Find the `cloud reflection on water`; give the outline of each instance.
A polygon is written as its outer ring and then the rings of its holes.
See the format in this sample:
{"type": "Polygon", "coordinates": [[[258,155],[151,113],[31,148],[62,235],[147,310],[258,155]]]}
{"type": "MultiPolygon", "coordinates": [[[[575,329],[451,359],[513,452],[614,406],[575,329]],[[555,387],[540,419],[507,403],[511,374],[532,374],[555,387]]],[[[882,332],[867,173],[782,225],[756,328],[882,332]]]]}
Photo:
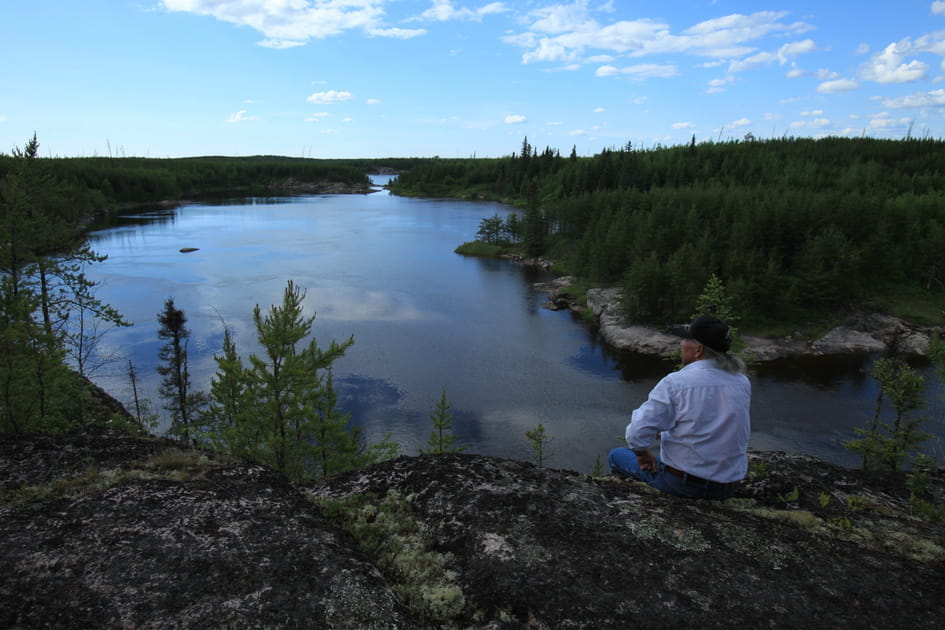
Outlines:
{"type": "Polygon", "coordinates": [[[307,313],[317,313],[317,318],[337,321],[358,322],[374,321],[395,322],[418,322],[432,320],[435,315],[420,308],[408,293],[376,290],[364,290],[356,288],[328,287],[318,287],[309,291],[304,304],[307,313]]]}

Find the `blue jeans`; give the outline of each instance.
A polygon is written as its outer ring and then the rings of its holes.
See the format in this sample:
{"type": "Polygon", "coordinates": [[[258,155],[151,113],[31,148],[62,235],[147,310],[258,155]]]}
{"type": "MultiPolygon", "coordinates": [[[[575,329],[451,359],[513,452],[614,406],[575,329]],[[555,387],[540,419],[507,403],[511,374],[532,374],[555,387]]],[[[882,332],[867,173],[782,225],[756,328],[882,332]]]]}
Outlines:
{"type": "Polygon", "coordinates": [[[614,448],[610,453],[608,459],[612,474],[625,475],[644,482],[660,491],[677,496],[699,499],[723,500],[731,496],[735,489],[737,483],[729,483],[725,484],[710,482],[675,476],[668,471],[663,463],[657,458],[657,472],[643,471],[639,466],[636,455],[628,448],[614,448]]]}

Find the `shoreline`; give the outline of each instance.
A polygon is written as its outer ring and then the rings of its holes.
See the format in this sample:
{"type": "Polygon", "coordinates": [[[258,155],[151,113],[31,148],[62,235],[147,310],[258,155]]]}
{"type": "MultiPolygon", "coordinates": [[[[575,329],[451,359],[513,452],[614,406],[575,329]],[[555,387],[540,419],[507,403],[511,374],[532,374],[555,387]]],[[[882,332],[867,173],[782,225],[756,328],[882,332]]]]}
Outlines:
{"type": "MultiPolygon", "coordinates": [[[[882,353],[894,339],[904,354],[916,357],[927,357],[930,339],[934,328],[916,326],[897,318],[877,313],[856,313],[824,335],[816,338],[804,338],[799,335],[776,338],[765,338],[746,335],[740,336],[745,345],[741,355],[747,362],[765,362],[794,357],[882,353]]],[[[650,355],[667,356],[678,348],[679,337],[655,327],[628,323],[620,305],[621,288],[596,288],[587,290],[587,308],[592,311],[600,336],[605,343],[616,350],[650,355]]],[[[562,288],[575,281],[572,277],[565,276],[548,283],[536,283],[534,289],[548,292],[549,299],[543,306],[552,310],[569,309],[578,313],[585,309],[575,304],[574,297],[562,292],[562,288]]]]}

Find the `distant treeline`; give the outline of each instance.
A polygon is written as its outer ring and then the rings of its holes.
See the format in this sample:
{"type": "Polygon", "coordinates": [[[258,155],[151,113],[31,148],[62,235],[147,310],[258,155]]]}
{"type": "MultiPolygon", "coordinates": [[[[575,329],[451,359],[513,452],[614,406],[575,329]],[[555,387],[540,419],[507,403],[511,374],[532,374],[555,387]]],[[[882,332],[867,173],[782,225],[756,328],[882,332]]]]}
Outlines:
{"type": "MultiPolygon", "coordinates": [[[[267,156],[247,157],[205,157],[162,159],[128,157],[114,158],[40,158],[44,171],[72,193],[85,206],[102,208],[110,205],[159,201],[226,192],[259,192],[277,187],[289,180],[311,183],[325,182],[351,184],[368,183],[363,161],[323,160],[267,156]]],[[[13,156],[0,155],[0,179],[15,166],[13,156]]]]}
{"type": "Polygon", "coordinates": [[[758,141],[749,137],[742,141],[638,150],[629,145],[587,158],[564,156],[549,148],[540,153],[525,140],[519,153],[498,159],[432,159],[401,174],[393,186],[394,193],[419,196],[436,195],[497,199],[526,207],[520,241],[531,254],[549,254],[562,260],[568,270],[594,283],[623,285],[626,310],[634,320],[663,323],[687,321],[696,299],[713,273],[722,279],[739,312],[754,322],[804,319],[873,301],[873,308],[888,308],[891,295],[941,304],[945,301],[945,142],[930,139],[893,141],[864,138],[790,139],[758,141]]]}

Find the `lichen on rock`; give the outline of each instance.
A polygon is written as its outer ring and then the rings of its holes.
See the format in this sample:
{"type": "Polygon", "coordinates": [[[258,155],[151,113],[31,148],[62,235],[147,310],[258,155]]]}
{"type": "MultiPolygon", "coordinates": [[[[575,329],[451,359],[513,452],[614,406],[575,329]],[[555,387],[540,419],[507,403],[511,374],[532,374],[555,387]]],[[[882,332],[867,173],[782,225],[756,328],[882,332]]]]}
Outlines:
{"type": "MultiPolygon", "coordinates": [[[[945,617],[945,525],[916,511],[905,473],[872,473],[842,469],[808,457],[776,453],[751,453],[751,472],[734,498],[723,502],[686,500],[664,495],[637,481],[540,468],[524,462],[463,454],[405,457],[298,487],[264,467],[181,448],[172,442],[108,432],[96,435],[1,437],[0,444],[0,532],[5,542],[0,558],[0,626],[14,628],[65,627],[133,627],[514,628],[703,627],[710,628],[787,626],[846,628],[877,627],[938,628],[945,617]]],[[[945,502],[945,480],[939,470],[925,479],[925,498],[935,507],[945,502]]]]}

